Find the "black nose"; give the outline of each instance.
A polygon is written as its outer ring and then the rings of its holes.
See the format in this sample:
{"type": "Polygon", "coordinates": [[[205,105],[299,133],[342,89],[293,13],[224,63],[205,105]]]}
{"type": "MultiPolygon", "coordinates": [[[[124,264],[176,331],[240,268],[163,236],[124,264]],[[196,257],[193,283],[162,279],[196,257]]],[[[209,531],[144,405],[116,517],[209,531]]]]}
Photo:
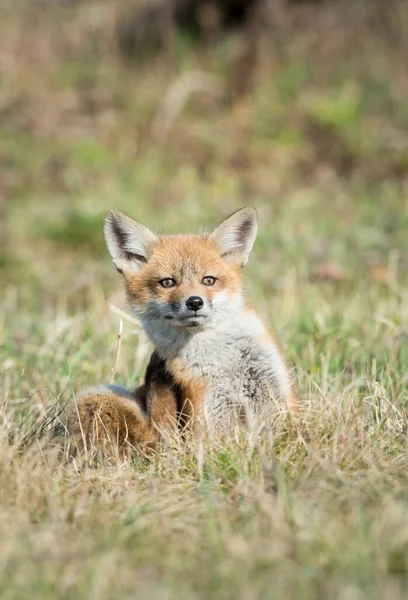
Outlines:
{"type": "Polygon", "coordinates": [[[187,308],[191,310],[196,311],[200,310],[203,306],[204,302],[202,298],[198,296],[191,296],[186,300],[186,304],[187,308]]]}

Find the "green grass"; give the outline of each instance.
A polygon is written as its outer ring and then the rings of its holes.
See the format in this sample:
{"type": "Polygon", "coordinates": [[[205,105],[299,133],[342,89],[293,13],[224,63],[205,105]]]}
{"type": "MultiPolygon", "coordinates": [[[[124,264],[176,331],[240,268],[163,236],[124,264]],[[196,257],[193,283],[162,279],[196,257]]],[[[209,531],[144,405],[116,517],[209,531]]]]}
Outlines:
{"type": "MultiPolygon", "coordinates": [[[[408,367],[408,253],[406,64],[402,61],[407,8],[388,13],[387,29],[368,15],[361,22],[345,9],[334,36],[326,31],[331,8],[311,9],[313,29],[288,18],[279,37],[260,58],[250,95],[230,101],[231,75],[245,40],[229,36],[208,50],[177,40],[172,52],[146,65],[123,66],[110,39],[110,3],[76,3],[41,13],[33,28],[35,9],[2,9],[0,123],[0,360],[0,597],[9,600],[24,598],[121,598],[320,599],[348,600],[406,598],[408,582],[407,407],[408,367]],[[198,444],[173,440],[151,461],[66,464],[39,428],[44,418],[80,390],[109,379],[115,357],[120,311],[127,311],[120,280],[110,262],[102,234],[104,210],[121,209],[154,229],[170,232],[195,231],[211,226],[244,204],[258,207],[261,230],[245,276],[249,295],[285,345],[303,407],[295,421],[282,414],[270,414],[256,430],[198,444]],[[172,85],[200,69],[216,77],[219,87],[190,95],[177,118],[165,112],[167,136],[155,133],[154,122],[172,85]]],[[[150,350],[136,322],[127,317],[116,381],[130,386],[141,380],[150,350]]],[[[364,10],[377,10],[375,1],[364,10]]]]}

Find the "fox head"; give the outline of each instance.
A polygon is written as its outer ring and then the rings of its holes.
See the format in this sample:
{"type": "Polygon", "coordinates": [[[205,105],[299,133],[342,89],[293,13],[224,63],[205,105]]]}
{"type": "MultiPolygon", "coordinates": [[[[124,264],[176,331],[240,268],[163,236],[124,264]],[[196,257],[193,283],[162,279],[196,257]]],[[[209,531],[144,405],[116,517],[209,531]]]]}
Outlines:
{"type": "Polygon", "coordinates": [[[139,315],[148,334],[160,328],[163,332],[191,333],[225,324],[232,318],[237,318],[243,299],[241,268],[246,264],[257,233],[257,214],[254,208],[244,208],[234,213],[220,224],[212,233],[203,235],[179,235],[157,236],[146,227],[120,212],[110,211],[105,218],[105,238],[116,269],[122,274],[131,308],[139,315]]]}

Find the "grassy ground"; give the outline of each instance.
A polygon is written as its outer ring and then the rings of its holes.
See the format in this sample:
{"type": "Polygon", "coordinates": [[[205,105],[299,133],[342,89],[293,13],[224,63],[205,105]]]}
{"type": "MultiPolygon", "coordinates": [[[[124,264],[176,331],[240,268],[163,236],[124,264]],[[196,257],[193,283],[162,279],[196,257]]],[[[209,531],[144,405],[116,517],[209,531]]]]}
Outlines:
{"type": "MultiPolygon", "coordinates": [[[[340,14],[329,5],[295,11],[260,48],[251,72],[252,88],[247,95],[234,97],[232,74],[241,68],[242,35],[232,35],[209,48],[195,48],[180,35],[168,53],[144,65],[123,65],[115,54],[112,23],[115,4],[104,2],[2,9],[0,120],[0,350],[1,354],[0,463],[0,598],[220,598],[224,599],[325,598],[345,600],[406,598],[408,582],[407,403],[408,365],[408,207],[406,198],[408,177],[407,41],[403,35],[408,13],[402,3],[384,14],[380,3],[344,4],[340,14]],[[52,405],[72,401],[73,392],[108,379],[115,359],[120,311],[126,310],[119,279],[109,261],[102,234],[102,213],[109,208],[124,210],[151,227],[175,233],[214,225],[235,208],[248,204],[258,207],[261,226],[257,245],[246,272],[250,296],[286,345],[304,407],[295,423],[280,413],[249,434],[187,447],[175,442],[150,462],[66,465],[35,428],[52,405]],[[185,102],[177,113],[174,101],[176,95],[185,102]]],[[[149,350],[136,323],[127,317],[116,381],[130,386],[142,377],[149,350]]]]}

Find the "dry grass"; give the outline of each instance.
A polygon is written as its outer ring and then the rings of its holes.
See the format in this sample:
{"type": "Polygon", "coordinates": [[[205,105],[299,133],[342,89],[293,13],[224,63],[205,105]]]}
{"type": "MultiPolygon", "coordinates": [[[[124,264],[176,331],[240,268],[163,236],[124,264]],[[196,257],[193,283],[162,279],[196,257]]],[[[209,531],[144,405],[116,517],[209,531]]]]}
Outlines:
{"type": "Polygon", "coordinates": [[[112,25],[117,3],[105,2],[2,7],[0,122],[0,276],[2,291],[0,298],[0,596],[6,598],[196,598],[267,599],[332,598],[337,600],[406,598],[408,580],[407,469],[408,293],[407,149],[408,145],[406,39],[403,33],[408,14],[404,3],[392,3],[393,11],[382,12],[381,3],[355,2],[339,13],[337,2],[299,8],[279,22],[273,38],[262,45],[247,94],[231,102],[234,69],[239,67],[245,41],[236,33],[211,47],[197,48],[180,36],[169,53],[145,65],[124,66],[116,54],[112,25]],[[202,446],[172,440],[155,459],[121,464],[115,457],[97,464],[84,458],[68,464],[42,428],[81,389],[110,379],[113,370],[117,382],[131,386],[141,379],[150,350],[137,324],[129,317],[102,238],[102,213],[109,208],[124,210],[150,225],[172,232],[210,226],[244,203],[258,206],[261,228],[255,252],[246,271],[250,296],[286,344],[304,406],[297,420],[277,412],[247,432],[234,432],[229,439],[206,440],[202,446]],[[119,321],[124,320],[120,357],[116,361],[119,321]]]}
{"type": "MultiPolygon", "coordinates": [[[[406,359],[397,322],[407,323],[406,299],[398,288],[385,301],[377,297],[377,314],[365,318],[365,333],[359,332],[355,319],[370,314],[365,300],[352,293],[342,316],[336,315],[331,303],[322,308],[322,297],[313,310],[316,328],[313,335],[308,335],[296,363],[296,373],[305,406],[296,421],[279,412],[256,424],[251,432],[235,432],[230,439],[206,440],[202,446],[173,440],[151,461],[134,458],[133,464],[121,463],[114,457],[99,464],[79,459],[69,465],[44,437],[21,447],[34,422],[41,421],[48,406],[55,406],[54,392],[67,401],[71,389],[106,378],[115,357],[115,327],[110,316],[90,309],[84,315],[45,322],[31,340],[33,357],[25,346],[20,357],[9,358],[3,365],[4,391],[0,455],[1,475],[1,592],[5,597],[122,598],[136,594],[144,597],[297,598],[301,597],[360,598],[404,598],[407,567],[408,530],[406,526],[408,461],[406,431],[406,359]],[[23,389],[38,389],[32,398],[20,398],[23,389]],[[329,323],[336,319],[335,330],[329,323]]],[[[134,366],[137,335],[128,330],[125,326],[120,372],[131,380],[146,361],[144,345],[134,366]]],[[[273,303],[283,314],[292,296],[284,294],[273,303]]],[[[294,343],[303,336],[298,318],[293,320],[292,337],[294,343]]],[[[293,309],[298,315],[302,308],[296,303],[293,309]]]]}

